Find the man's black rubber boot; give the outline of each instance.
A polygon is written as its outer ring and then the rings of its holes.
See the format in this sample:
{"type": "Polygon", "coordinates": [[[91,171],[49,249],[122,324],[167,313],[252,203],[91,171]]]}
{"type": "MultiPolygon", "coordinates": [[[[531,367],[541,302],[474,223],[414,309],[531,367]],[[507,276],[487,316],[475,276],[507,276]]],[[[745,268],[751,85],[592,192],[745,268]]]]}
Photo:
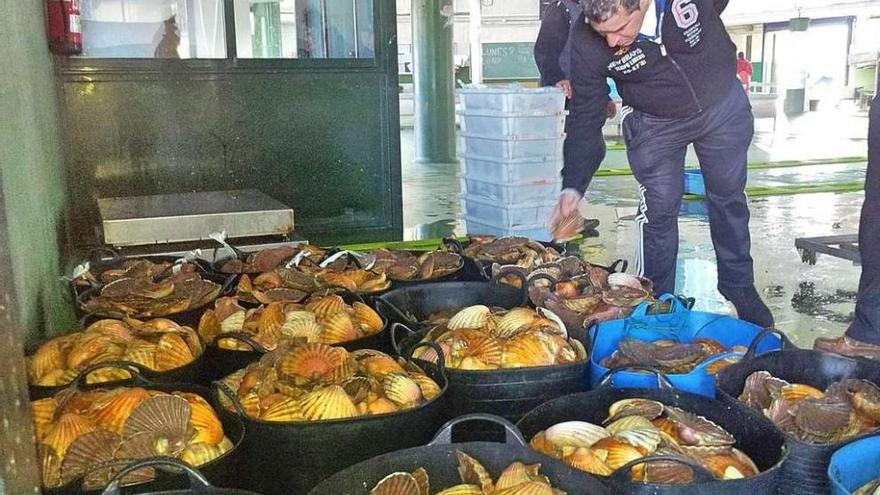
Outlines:
{"type": "Polygon", "coordinates": [[[774,319],[772,314],[761,298],[754,286],[742,287],[725,287],[719,286],[719,290],[723,296],[729,300],[736,308],[739,319],[753,323],[764,328],[772,328],[774,325],[774,319]]]}

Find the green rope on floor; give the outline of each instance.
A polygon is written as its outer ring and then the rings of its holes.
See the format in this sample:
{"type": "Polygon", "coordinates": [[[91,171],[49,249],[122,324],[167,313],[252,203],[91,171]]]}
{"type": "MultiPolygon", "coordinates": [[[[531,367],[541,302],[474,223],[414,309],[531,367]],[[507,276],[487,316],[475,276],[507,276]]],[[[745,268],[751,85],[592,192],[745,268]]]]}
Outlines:
{"type": "MultiPolygon", "coordinates": [[[[825,159],[795,160],[788,160],[768,162],[753,162],[748,165],[748,170],[757,170],[777,168],[784,168],[817,165],[831,165],[866,162],[867,157],[841,157],[843,158],[825,159]]],[[[608,177],[631,176],[633,172],[628,168],[622,169],[601,169],[596,172],[595,177],[608,177]]],[[[698,165],[689,164],[684,167],[687,169],[699,169],[698,165]]]]}
{"type": "MultiPolygon", "coordinates": [[[[802,185],[775,186],[763,187],[758,186],[754,187],[748,187],[745,191],[750,198],[758,197],[790,195],[812,193],[827,193],[831,192],[835,193],[854,192],[860,191],[864,189],[864,181],[857,182],[802,185]]],[[[690,194],[686,194],[682,196],[684,200],[703,200],[705,196],[690,194]]]]}

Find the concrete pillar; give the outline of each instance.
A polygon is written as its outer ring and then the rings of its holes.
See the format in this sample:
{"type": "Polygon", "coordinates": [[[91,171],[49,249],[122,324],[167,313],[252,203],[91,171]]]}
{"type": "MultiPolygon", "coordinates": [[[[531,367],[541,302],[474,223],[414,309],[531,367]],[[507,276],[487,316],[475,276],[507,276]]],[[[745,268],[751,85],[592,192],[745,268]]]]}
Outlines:
{"type": "Polygon", "coordinates": [[[453,0],[412,0],[415,116],[415,162],[420,163],[455,163],[455,96],[453,46],[453,0]]]}
{"type": "Polygon", "coordinates": [[[482,0],[470,0],[469,7],[469,36],[471,60],[471,82],[474,84],[482,84],[483,80],[482,53],[481,33],[482,21],[481,9],[482,5],[482,0]]]}

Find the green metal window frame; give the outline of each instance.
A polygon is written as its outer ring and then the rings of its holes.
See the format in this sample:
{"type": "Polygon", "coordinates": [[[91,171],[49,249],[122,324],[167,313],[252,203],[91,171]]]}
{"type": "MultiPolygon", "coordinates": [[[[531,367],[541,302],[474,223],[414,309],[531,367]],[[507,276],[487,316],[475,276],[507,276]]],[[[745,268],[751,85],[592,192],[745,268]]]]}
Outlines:
{"type": "Polygon", "coordinates": [[[384,33],[383,22],[388,10],[394,10],[395,6],[388,6],[387,0],[373,0],[373,17],[374,57],[367,58],[238,58],[237,48],[234,0],[222,0],[224,7],[224,25],[226,44],[226,58],[161,59],[157,58],[97,58],[57,57],[56,62],[60,73],[65,76],[80,75],[84,77],[101,74],[135,77],[148,77],[161,74],[164,78],[188,75],[203,75],[237,73],[256,73],[268,71],[286,72],[291,71],[322,71],[355,70],[384,71],[388,60],[392,60],[396,65],[397,53],[390,53],[388,44],[381,41],[384,33]]]}

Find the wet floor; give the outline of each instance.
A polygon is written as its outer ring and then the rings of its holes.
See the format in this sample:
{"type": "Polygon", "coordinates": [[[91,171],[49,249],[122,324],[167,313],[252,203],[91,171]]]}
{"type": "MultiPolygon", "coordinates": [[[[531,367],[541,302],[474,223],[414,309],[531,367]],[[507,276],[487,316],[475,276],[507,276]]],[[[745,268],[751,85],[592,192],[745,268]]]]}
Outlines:
{"type": "MultiPolygon", "coordinates": [[[[822,255],[815,266],[802,263],[794,244],[796,237],[824,236],[857,232],[859,211],[863,197],[861,192],[756,197],[751,200],[751,228],[757,285],[774,314],[779,328],[787,332],[799,346],[809,346],[815,337],[841,334],[852,317],[860,268],[846,261],[822,255]]],[[[791,121],[780,119],[774,133],[772,122],[760,121],[755,139],[749,154],[751,162],[824,159],[865,155],[867,119],[862,115],[823,113],[810,115],[791,121]]],[[[423,239],[463,233],[457,220],[461,212],[457,166],[413,164],[413,130],[402,130],[404,222],[406,239],[423,239]]],[[[638,203],[638,185],[631,176],[595,178],[582,209],[586,218],[600,218],[599,237],[588,239],[584,244],[585,258],[598,263],[608,263],[618,258],[633,259],[635,232],[632,220],[638,203]]],[[[677,291],[697,299],[696,309],[717,312],[732,312],[733,308],[716,291],[717,274],[704,201],[684,201],[680,220],[680,245],[677,275],[677,291]]],[[[861,163],[750,170],[749,186],[806,185],[863,181],[865,164],[861,163]]],[[[602,168],[627,168],[626,151],[609,151],[602,168]]],[[[698,163],[691,151],[687,163],[698,163]]]]}

